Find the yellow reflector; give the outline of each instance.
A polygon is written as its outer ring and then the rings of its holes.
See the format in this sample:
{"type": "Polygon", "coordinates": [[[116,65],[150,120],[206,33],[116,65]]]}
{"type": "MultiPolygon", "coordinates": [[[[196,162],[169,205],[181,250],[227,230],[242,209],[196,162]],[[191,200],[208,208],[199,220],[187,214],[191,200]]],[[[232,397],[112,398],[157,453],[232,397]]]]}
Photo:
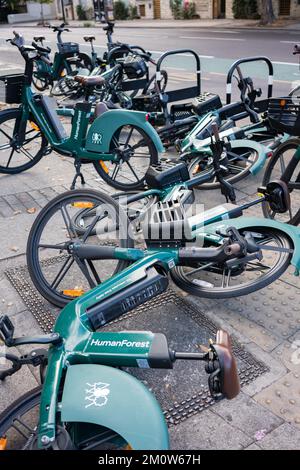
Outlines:
{"type": "Polygon", "coordinates": [[[78,297],[84,294],[84,290],[82,289],[66,289],[68,290],[63,290],[63,294],[68,296],[71,297],[78,297]]]}
{"type": "Polygon", "coordinates": [[[66,72],[63,70],[60,75],[62,77],[66,75],[66,72]]]}
{"type": "Polygon", "coordinates": [[[130,444],[128,444],[122,449],[125,450],[133,450],[133,449],[130,444]]]}
{"type": "Polygon", "coordinates": [[[108,174],[109,172],[109,170],[104,161],[100,160],[99,162],[103,170],[108,174]]]}
{"type": "Polygon", "coordinates": [[[283,107],[286,105],[286,100],[282,99],[281,101],[280,99],[280,106],[283,107]]]}
{"type": "Polygon", "coordinates": [[[0,438],[0,451],[3,450],[5,450],[7,445],[7,439],[3,437],[4,438],[0,438]]]}
{"type": "Polygon", "coordinates": [[[197,164],[192,173],[194,175],[198,173],[200,169],[200,165],[198,164],[197,164]]]}
{"type": "Polygon", "coordinates": [[[259,193],[258,191],[257,196],[260,197],[264,197],[264,194],[263,193],[259,193]]]}
{"type": "Polygon", "coordinates": [[[86,202],[82,201],[83,202],[76,202],[72,203],[72,206],[78,208],[92,208],[94,207],[94,203],[90,202],[86,202]]]}
{"type": "Polygon", "coordinates": [[[30,125],[32,128],[33,129],[37,131],[41,130],[39,128],[34,122],[30,121],[30,125]]]}

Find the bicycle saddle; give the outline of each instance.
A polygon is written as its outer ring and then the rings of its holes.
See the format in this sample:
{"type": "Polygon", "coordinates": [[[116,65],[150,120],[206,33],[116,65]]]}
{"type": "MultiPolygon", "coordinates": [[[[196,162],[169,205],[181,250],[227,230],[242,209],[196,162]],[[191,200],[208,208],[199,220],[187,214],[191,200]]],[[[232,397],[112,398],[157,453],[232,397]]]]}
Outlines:
{"type": "Polygon", "coordinates": [[[45,37],[43,36],[34,36],[33,38],[35,42],[41,42],[45,40],[45,37]]]}
{"type": "Polygon", "coordinates": [[[33,40],[32,45],[37,51],[42,53],[49,54],[51,51],[52,50],[48,47],[44,47],[39,45],[34,41],[33,40]]]}
{"type": "Polygon", "coordinates": [[[146,182],[149,188],[162,189],[173,184],[182,183],[180,182],[189,181],[190,177],[187,165],[183,162],[175,165],[167,167],[160,164],[155,166],[150,166],[145,176],[146,182]]]}
{"type": "Polygon", "coordinates": [[[86,76],[78,75],[74,77],[74,80],[79,83],[86,87],[92,87],[102,85],[104,84],[106,80],[101,76],[86,76]]]}
{"type": "MultiPolygon", "coordinates": [[[[220,390],[227,399],[232,399],[238,395],[240,391],[240,385],[237,365],[232,350],[231,340],[227,332],[223,330],[218,330],[215,343],[211,346],[217,354],[219,364],[221,371],[215,378],[213,372],[209,379],[209,386],[214,390],[215,385],[214,382],[215,379],[220,381],[220,390]]],[[[206,372],[210,372],[210,366],[209,363],[206,367],[206,372]]]]}
{"type": "Polygon", "coordinates": [[[117,104],[115,104],[109,101],[104,101],[96,104],[95,110],[94,113],[94,117],[96,118],[100,116],[107,111],[111,110],[112,109],[121,109],[121,106],[117,104]]]}
{"type": "Polygon", "coordinates": [[[91,42],[95,40],[96,39],[95,36],[84,36],[83,38],[85,42],[91,42]]]}

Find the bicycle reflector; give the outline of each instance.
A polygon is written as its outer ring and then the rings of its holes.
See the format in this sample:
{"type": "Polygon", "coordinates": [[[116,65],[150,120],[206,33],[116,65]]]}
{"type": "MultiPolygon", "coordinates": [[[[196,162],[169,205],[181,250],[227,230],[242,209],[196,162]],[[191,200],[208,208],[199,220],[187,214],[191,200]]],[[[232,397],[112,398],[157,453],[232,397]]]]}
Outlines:
{"type": "Polygon", "coordinates": [[[109,170],[107,166],[104,161],[101,160],[99,161],[100,165],[105,172],[105,173],[109,174],[109,170]]]}
{"type": "Polygon", "coordinates": [[[0,439],[0,451],[5,450],[6,450],[7,442],[7,438],[3,437],[1,438],[0,439]]]}
{"type": "Polygon", "coordinates": [[[72,205],[73,207],[78,208],[92,208],[94,207],[94,203],[85,201],[80,201],[78,202],[73,202],[72,205]]]}
{"type": "Polygon", "coordinates": [[[36,124],[32,121],[30,121],[30,126],[31,126],[33,130],[38,131],[40,131],[40,129],[37,124],[36,124]]]}
{"type": "Polygon", "coordinates": [[[63,294],[67,296],[72,297],[74,298],[79,297],[84,294],[85,291],[82,289],[65,289],[67,290],[63,290],[63,294]]]}

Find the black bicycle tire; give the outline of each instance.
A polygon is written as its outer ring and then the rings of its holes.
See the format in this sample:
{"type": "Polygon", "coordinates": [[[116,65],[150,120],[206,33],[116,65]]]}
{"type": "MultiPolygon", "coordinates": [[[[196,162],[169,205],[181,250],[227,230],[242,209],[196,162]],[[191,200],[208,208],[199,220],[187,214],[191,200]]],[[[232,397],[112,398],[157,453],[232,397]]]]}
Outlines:
{"type": "MultiPolygon", "coordinates": [[[[37,255],[35,255],[35,245],[41,233],[42,225],[44,219],[49,213],[51,217],[51,210],[62,201],[72,197],[76,194],[79,197],[83,198],[89,196],[96,198],[100,196],[104,200],[109,204],[113,204],[117,210],[117,205],[110,196],[95,190],[79,189],[78,190],[70,191],[64,193],[51,200],[40,212],[36,218],[31,228],[27,243],[26,256],[29,274],[34,285],[40,294],[51,303],[59,307],[63,307],[71,301],[72,299],[54,292],[46,281],[39,265],[39,260],[37,255]]],[[[113,274],[114,274],[126,268],[130,263],[126,261],[120,260],[117,264],[113,274]]],[[[127,240],[121,239],[120,245],[125,248],[135,246],[131,237],[127,237],[127,240]]]]}
{"type": "MultiPolygon", "coordinates": [[[[269,273],[267,277],[257,283],[259,287],[256,286],[254,282],[252,286],[240,287],[235,287],[225,292],[218,292],[218,289],[206,289],[196,285],[191,282],[186,280],[183,274],[182,267],[178,266],[171,271],[171,276],[175,284],[182,289],[187,292],[198,297],[217,299],[222,299],[247,295],[268,286],[270,284],[279,278],[286,270],[290,264],[291,254],[286,254],[286,260],[273,272],[269,273]]],[[[293,244],[289,237],[282,231],[275,229],[268,229],[270,233],[277,233],[285,241],[289,248],[293,248],[293,244]]],[[[262,228],[254,227],[245,227],[243,230],[255,231],[262,230],[262,228]]]]}
{"type": "MultiPolygon", "coordinates": [[[[0,174],[17,174],[30,169],[38,163],[44,155],[44,152],[48,144],[46,137],[42,133],[41,135],[42,139],[41,146],[39,150],[33,159],[27,163],[16,167],[10,168],[4,167],[0,164],[0,174]]],[[[0,113],[0,125],[7,120],[16,119],[22,112],[22,108],[12,108],[14,109],[4,110],[0,113]],[[6,115],[8,118],[3,120],[6,115]]],[[[31,120],[34,121],[33,117],[31,120]]]]}
{"type": "MultiPolygon", "coordinates": [[[[246,178],[251,174],[250,169],[257,160],[258,158],[258,154],[255,149],[250,148],[249,151],[251,151],[256,154],[255,160],[254,161],[252,165],[237,175],[235,175],[231,177],[225,177],[226,181],[227,181],[232,184],[235,184],[242,180],[246,178]]],[[[203,190],[207,190],[220,189],[221,186],[219,182],[211,183],[207,182],[209,183],[204,183],[199,186],[195,186],[195,188],[200,188],[203,190]]],[[[192,165],[195,164],[196,157],[192,159],[191,163],[189,165],[189,172],[191,172],[192,165]]],[[[197,176],[202,175],[200,171],[197,175],[197,176]]],[[[240,147],[243,148],[244,150],[244,147],[240,147]]]]}
{"type": "MultiPolygon", "coordinates": [[[[121,191],[126,191],[143,189],[145,186],[145,178],[146,172],[143,179],[136,183],[124,184],[111,179],[106,172],[102,167],[99,161],[94,161],[93,163],[95,168],[97,172],[107,184],[121,191]]],[[[150,161],[149,166],[154,165],[158,163],[158,153],[154,143],[151,138],[143,129],[135,125],[127,124],[138,130],[144,139],[148,141],[147,147],[151,149],[150,154],[150,161]]],[[[119,129],[117,129],[115,133],[119,132],[122,128],[128,126],[123,124],[119,129]]]]}
{"type": "MultiPolygon", "coordinates": [[[[295,148],[295,151],[300,145],[300,139],[296,138],[292,138],[284,142],[277,148],[269,162],[266,168],[263,178],[263,186],[266,186],[272,179],[272,172],[280,156],[284,151],[289,150],[295,148]]],[[[300,221],[300,207],[299,209],[293,218],[286,222],[293,225],[299,225],[300,221]]],[[[262,208],[263,214],[265,217],[270,218],[270,212],[268,208],[268,203],[263,201],[262,208]]],[[[299,163],[299,162],[294,159],[293,158],[287,166],[292,169],[292,174],[299,163]]]]}

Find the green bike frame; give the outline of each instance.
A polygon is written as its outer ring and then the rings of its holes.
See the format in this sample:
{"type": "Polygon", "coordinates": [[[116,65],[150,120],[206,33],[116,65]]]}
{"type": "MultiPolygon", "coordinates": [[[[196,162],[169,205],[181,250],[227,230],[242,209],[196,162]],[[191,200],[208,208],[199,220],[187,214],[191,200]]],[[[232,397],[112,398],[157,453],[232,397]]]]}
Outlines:
{"type": "MultiPolygon", "coordinates": [[[[220,133],[220,139],[230,142],[231,149],[240,148],[245,148],[245,151],[251,149],[257,152],[258,156],[256,162],[248,170],[255,176],[264,166],[271,151],[270,147],[255,140],[255,135],[261,136],[265,134],[267,136],[269,131],[266,125],[262,122],[238,127],[233,127],[220,133]]],[[[211,141],[210,137],[202,140],[197,139],[197,135],[210,125],[219,115],[218,110],[207,114],[200,118],[199,121],[193,129],[183,140],[180,145],[180,152],[188,155],[188,158],[195,158],[200,156],[207,157],[211,156],[212,152],[210,148],[211,141]]],[[[280,137],[280,143],[284,142],[291,136],[285,134],[280,137]]]]}
{"type": "MultiPolygon", "coordinates": [[[[30,85],[26,85],[24,88],[21,108],[22,114],[20,121],[21,128],[25,129],[27,123],[32,115],[35,119],[36,123],[47,139],[51,147],[60,154],[67,155],[83,160],[104,160],[117,161],[118,157],[117,153],[110,153],[110,145],[112,137],[117,130],[122,126],[127,125],[135,125],[142,129],[152,140],[158,152],[163,152],[164,149],[157,133],[147,120],[147,114],[142,112],[122,110],[116,110],[108,111],[94,120],[89,129],[88,128],[91,115],[91,104],[85,102],[77,104],[72,121],[72,127],[70,136],[64,135],[60,140],[57,136],[43,108],[38,101],[39,95],[32,92],[30,85]]],[[[22,141],[22,132],[19,137],[22,141]]]]}
{"type": "MultiPolygon", "coordinates": [[[[56,426],[61,422],[76,423],[81,422],[97,424],[108,428],[116,432],[135,449],[168,449],[168,430],[161,409],[149,390],[136,379],[126,373],[106,366],[149,368],[148,360],[157,341],[165,347],[165,336],[148,332],[120,332],[116,333],[104,332],[93,332],[87,313],[88,310],[106,298],[144,277],[148,268],[159,263],[168,271],[174,264],[176,251],[159,253],[153,252],[138,261],[124,271],[98,286],[80,298],[67,305],[62,311],[56,322],[54,330],[64,340],[60,344],[51,346],[49,350],[47,373],[43,388],[40,410],[39,439],[39,446],[42,447],[54,441],[56,434],[56,426]],[[109,389],[109,397],[103,406],[88,406],[90,403],[88,389],[100,382],[109,389]],[[63,379],[64,383],[62,399],[58,400],[63,379]]],[[[133,258],[141,256],[138,250],[121,250],[118,256],[129,256],[133,258]]]]}
{"type": "MultiPolygon", "coordinates": [[[[147,389],[130,376],[116,370],[112,373],[104,366],[149,367],[148,361],[156,338],[152,333],[147,332],[93,333],[90,312],[96,308],[101,323],[105,324],[104,301],[115,298],[120,293],[146,279],[150,269],[156,266],[163,270],[165,274],[180,263],[180,248],[150,248],[146,250],[135,248],[115,248],[106,258],[123,259],[134,262],[130,266],[79,298],[68,304],[62,311],[53,330],[64,339],[60,345],[51,346],[49,351],[48,370],[43,389],[40,412],[39,445],[54,441],[59,414],[61,422],[88,422],[108,427],[118,433],[135,449],[165,449],[168,444],[167,431],[160,408],[147,389]],[[95,408],[87,406],[87,388],[100,381],[110,385],[119,393],[100,411],[95,414],[95,408]],[[61,401],[58,399],[63,379],[65,382],[61,401]],[[120,398],[120,389],[124,397],[132,397],[131,403],[120,398]],[[118,421],[117,416],[128,416],[126,423],[118,421]]],[[[299,228],[272,220],[253,217],[241,217],[229,219],[235,210],[228,211],[226,205],[213,214],[208,211],[204,217],[194,216],[189,222],[191,235],[199,240],[205,239],[218,246],[222,245],[223,239],[219,231],[231,227],[241,228],[254,227],[264,227],[273,228],[283,232],[289,237],[293,245],[293,255],[290,263],[295,267],[295,274],[299,275],[300,263],[300,232],[299,228]]],[[[144,302],[147,295],[147,301],[160,292],[158,285],[154,283],[149,290],[140,292],[144,302]]],[[[122,304],[129,310],[136,306],[131,297],[126,298],[126,292],[122,298],[122,304]]]]}

